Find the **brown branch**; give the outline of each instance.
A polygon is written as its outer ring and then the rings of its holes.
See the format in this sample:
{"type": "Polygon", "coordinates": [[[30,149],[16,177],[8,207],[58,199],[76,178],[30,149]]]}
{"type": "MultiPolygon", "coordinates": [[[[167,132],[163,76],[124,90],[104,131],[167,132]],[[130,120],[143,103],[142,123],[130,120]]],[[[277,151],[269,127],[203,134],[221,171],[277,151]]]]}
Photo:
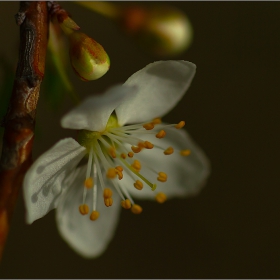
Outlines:
{"type": "Polygon", "coordinates": [[[41,82],[44,75],[48,28],[48,17],[47,2],[29,2],[25,1],[20,3],[20,10],[15,17],[18,25],[20,25],[20,41],[19,58],[15,80],[8,110],[2,124],[5,128],[3,139],[3,144],[2,153],[0,161],[0,259],[1,259],[8,232],[11,219],[20,187],[21,187],[23,178],[32,161],[31,155],[34,137],[35,117],[41,82]]]}

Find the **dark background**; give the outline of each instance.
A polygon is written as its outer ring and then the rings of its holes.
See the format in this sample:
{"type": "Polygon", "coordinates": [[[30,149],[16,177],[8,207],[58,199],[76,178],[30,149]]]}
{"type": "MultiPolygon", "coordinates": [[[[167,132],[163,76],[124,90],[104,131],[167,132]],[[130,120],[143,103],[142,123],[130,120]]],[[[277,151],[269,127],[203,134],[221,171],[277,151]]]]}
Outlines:
{"type": "MultiPolygon", "coordinates": [[[[19,198],[1,267],[0,276],[4,278],[280,278],[280,202],[279,151],[280,57],[280,2],[172,2],[173,5],[185,11],[194,26],[194,40],[192,46],[185,53],[174,58],[188,60],[197,64],[197,73],[190,89],[179,105],[165,117],[165,121],[174,122],[182,119],[186,120],[186,128],[207,154],[212,164],[212,172],[207,185],[197,197],[172,200],[162,205],[141,200],[144,211],[139,217],[123,210],[115,236],[105,253],[97,259],[85,260],[70,249],[57,233],[53,212],[29,226],[25,224],[23,200],[19,198]]],[[[108,86],[125,81],[131,74],[158,59],[144,52],[120,32],[114,24],[103,17],[72,3],[62,3],[85,32],[103,45],[111,59],[111,69],[103,78],[95,82],[83,83],[73,76],[73,80],[83,96],[105,90],[108,86]]],[[[35,158],[62,137],[69,136],[69,131],[60,129],[58,120],[64,112],[53,113],[44,105],[45,100],[43,96],[39,102],[37,122],[43,137],[38,136],[34,152],[35,158]]],[[[18,2],[0,3],[0,25],[1,51],[16,64],[17,58],[18,30],[13,17],[18,9],[18,2]]]]}

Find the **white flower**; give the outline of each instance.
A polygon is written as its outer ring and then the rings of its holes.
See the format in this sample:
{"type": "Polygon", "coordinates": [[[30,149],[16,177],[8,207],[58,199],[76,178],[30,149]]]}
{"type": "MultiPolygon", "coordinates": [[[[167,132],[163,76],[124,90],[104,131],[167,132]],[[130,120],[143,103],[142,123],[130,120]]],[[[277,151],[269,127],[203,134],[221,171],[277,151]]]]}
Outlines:
{"type": "Polygon", "coordinates": [[[104,251],[112,237],[118,221],[120,205],[136,214],[143,212],[141,206],[135,204],[132,197],[139,198],[152,198],[161,203],[165,201],[167,197],[179,197],[196,193],[204,183],[209,173],[209,166],[207,158],[191,139],[185,131],[180,129],[184,126],[184,121],[170,125],[161,123],[160,117],[170,111],[182,97],[190,85],[195,73],[195,65],[185,61],[161,61],[150,64],[130,77],[123,85],[116,86],[108,90],[105,94],[89,98],[62,118],[62,127],[80,130],[76,141],[70,137],[60,141],[36,160],[27,173],[24,180],[24,194],[27,210],[27,222],[31,223],[47,214],[51,210],[55,208],[58,228],[61,234],[73,249],[85,257],[96,257],[104,251]],[[77,167],[79,162],[86,156],[88,162],[85,166],[77,167]]]}

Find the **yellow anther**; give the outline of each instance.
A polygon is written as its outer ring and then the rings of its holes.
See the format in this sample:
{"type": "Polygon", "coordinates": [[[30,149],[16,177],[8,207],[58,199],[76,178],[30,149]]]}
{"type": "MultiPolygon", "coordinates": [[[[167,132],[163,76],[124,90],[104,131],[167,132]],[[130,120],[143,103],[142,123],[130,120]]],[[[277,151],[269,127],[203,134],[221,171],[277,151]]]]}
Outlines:
{"type": "Polygon", "coordinates": [[[129,152],[128,155],[128,157],[132,158],[134,155],[134,153],[133,152],[129,152]]]}
{"type": "Polygon", "coordinates": [[[131,203],[129,199],[124,199],[126,200],[121,201],[121,206],[125,209],[130,209],[131,207],[131,203]]]}
{"type": "Polygon", "coordinates": [[[110,147],[108,151],[110,155],[112,158],[116,158],[116,154],[115,149],[114,147],[110,147]]]}
{"type": "Polygon", "coordinates": [[[131,146],[131,150],[135,153],[138,153],[143,149],[137,146],[131,146]]]}
{"type": "Polygon", "coordinates": [[[157,178],[158,181],[162,182],[166,182],[167,180],[167,174],[163,172],[159,172],[158,174],[159,176],[157,178]]]}
{"type": "Polygon", "coordinates": [[[159,203],[163,203],[167,200],[167,196],[162,192],[159,192],[155,197],[156,201],[159,203]]]}
{"type": "Polygon", "coordinates": [[[135,214],[139,214],[143,211],[142,207],[136,204],[134,204],[131,208],[131,212],[135,214]]]}
{"type": "Polygon", "coordinates": [[[172,147],[168,147],[164,152],[165,155],[169,155],[173,154],[174,150],[172,147]]]}
{"type": "Polygon", "coordinates": [[[183,156],[189,156],[191,152],[190,150],[183,150],[179,153],[183,156]]]}
{"type": "Polygon", "coordinates": [[[135,170],[139,172],[141,169],[141,164],[138,160],[134,160],[133,164],[131,165],[135,170]]]}
{"type": "Polygon", "coordinates": [[[143,188],[143,183],[141,181],[137,180],[136,181],[134,184],[134,187],[138,190],[142,190],[143,188]]]}
{"type": "Polygon", "coordinates": [[[121,166],[116,166],[115,170],[116,169],[119,171],[123,171],[123,167],[121,166]]]}
{"type": "Polygon", "coordinates": [[[147,141],[143,142],[145,143],[145,148],[148,149],[152,149],[154,146],[151,142],[147,141]]]}
{"type": "Polygon", "coordinates": [[[161,122],[161,118],[156,118],[151,122],[155,125],[156,124],[160,124],[161,122]]]}
{"type": "Polygon", "coordinates": [[[121,156],[124,160],[126,158],[126,154],[122,153],[121,156]]]}
{"type": "Polygon", "coordinates": [[[98,219],[99,217],[99,212],[97,211],[93,211],[90,216],[90,220],[94,221],[98,219]]]}
{"type": "Polygon", "coordinates": [[[109,198],[111,198],[113,194],[112,190],[109,188],[105,188],[103,192],[103,195],[104,199],[109,198]]]}
{"type": "Polygon", "coordinates": [[[110,198],[106,198],[104,199],[104,203],[107,207],[112,206],[113,202],[113,200],[110,196],[110,198]]]}
{"type": "Polygon", "coordinates": [[[152,130],[154,128],[154,124],[152,123],[147,123],[142,126],[147,130],[152,130]]]}
{"type": "Polygon", "coordinates": [[[88,178],[84,181],[84,186],[88,189],[92,188],[93,186],[93,179],[90,177],[88,178]]]}
{"type": "Polygon", "coordinates": [[[157,138],[164,138],[166,136],[166,132],[164,130],[160,130],[156,135],[157,138]]]}
{"type": "Polygon", "coordinates": [[[123,179],[123,175],[122,171],[120,171],[116,169],[116,170],[118,177],[119,180],[123,179]]]}
{"type": "Polygon", "coordinates": [[[175,126],[176,129],[180,129],[185,126],[185,121],[181,121],[176,125],[175,126]]]}
{"type": "Polygon", "coordinates": [[[106,175],[108,177],[106,178],[114,179],[116,177],[117,173],[115,169],[113,168],[109,168],[106,175]]]}
{"type": "Polygon", "coordinates": [[[87,204],[83,204],[79,206],[79,210],[82,215],[85,215],[89,213],[89,208],[87,204]]]}

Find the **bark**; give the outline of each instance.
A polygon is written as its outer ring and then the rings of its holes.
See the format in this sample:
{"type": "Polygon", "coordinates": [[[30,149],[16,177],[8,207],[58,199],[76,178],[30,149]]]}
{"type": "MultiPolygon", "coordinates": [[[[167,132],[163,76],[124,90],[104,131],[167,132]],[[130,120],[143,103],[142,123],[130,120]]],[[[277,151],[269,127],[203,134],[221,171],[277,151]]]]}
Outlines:
{"type": "Polygon", "coordinates": [[[5,127],[4,131],[2,152],[0,162],[0,260],[2,256],[4,247],[6,241],[13,212],[15,206],[19,191],[22,185],[23,178],[32,161],[32,149],[34,137],[34,133],[36,109],[41,83],[44,76],[48,29],[48,15],[47,2],[29,2],[25,1],[20,3],[20,10],[15,16],[17,25],[20,25],[20,43],[18,64],[8,110],[1,125],[5,127]]]}

